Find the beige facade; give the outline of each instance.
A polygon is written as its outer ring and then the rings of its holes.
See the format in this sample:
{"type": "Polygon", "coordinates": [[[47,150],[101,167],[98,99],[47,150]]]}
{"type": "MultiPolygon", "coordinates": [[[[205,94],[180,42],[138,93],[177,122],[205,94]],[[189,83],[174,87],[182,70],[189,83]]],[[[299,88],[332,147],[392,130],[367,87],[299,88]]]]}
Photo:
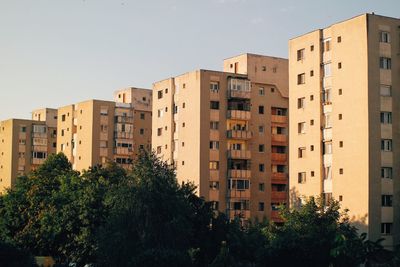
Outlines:
{"type": "Polygon", "coordinates": [[[399,35],[398,28],[400,20],[376,15],[365,14],[301,36],[289,41],[289,79],[290,93],[289,97],[290,123],[290,199],[293,204],[300,198],[321,194],[327,199],[333,198],[340,201],[343,208],[348,209],[352,221],[373,240],[384,237],[384,245],[388,247],[399,241],[400,229],[399,225],[400,183],[397,178],[400,169],[399,92],[395,89],[400,86],[399,35]]]}
{"type": "Polygon", "coordinates": [[[57,151],[65,154],[71,162],[76,170],[83,170],[98,164],[103,164],[109,161],[114,161],[126,168],[128,168],[141,149],[150,149],[151,133],[151,102],[151,90],[130,88],[115,92],[116,96],[130,93],[128,98],[124,98],[124,101],[119,102],[96,100],[90,100],[59,108],[58,113],[58,128],[57,151]],[[141,100],[135,100],[139,96],[141,100]]]}
{"type": "Polygon", "coordinates": [[[44,162],[48,155],[56,152],[56,136],[57,130],[54,123],[57,117],[57,110],[45,108],[32,112],[32,120],[15,119],[11,119],[0,122],[0,192],[15,185],[16,177],[26,174],[44,162]]]}
{"type": "Polygon", "coordinates": [[[152,148],[163,158],[176,166],[178,181],[191,181],[198,186],[198,194],[214,204],[214,208],[224,212],[231,218],[238,216],[244,219],[255,218],[271,218],[279,222],[276,210],[277,205],[287,202],[287,136],[288,132],[287,119],[287,98],[288,84],[287,73],[288,65],[287,60],[251,54],[246,54],[225,60],[224,72],[205,70],[195,71],[154,83],[153,88],[153,121],[152,148]]]}

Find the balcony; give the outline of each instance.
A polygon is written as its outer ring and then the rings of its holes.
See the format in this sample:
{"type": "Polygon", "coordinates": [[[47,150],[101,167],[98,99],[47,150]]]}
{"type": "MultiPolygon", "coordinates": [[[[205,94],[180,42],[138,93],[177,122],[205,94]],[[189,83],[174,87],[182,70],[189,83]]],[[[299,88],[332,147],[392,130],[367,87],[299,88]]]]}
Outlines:
{"type": "Polygon", "coordinates": [[[251,177],[251,170],[235,170],[231,169],[229,170],[228,171],[228,177],[231,178],[237,178],[250,179],[251,177]]]}
{"type": "Polygon", "coordinates": [[[228,210],[228,213],[229,219],[241,218],[242,219],[249,219],[250,217],[250,210],[228,210]]]}
{"type": "Polygon", "coordinates": [[[280,215],[279,213],[280,212],[276,210],[272,210],[271,213],[271,220],[275,222],[283,222],[283,220],[280,215]]]}
{"type": "Polygon", "coordinates": [[[272,172],[271,183],[280,184],[287,184],[288,182],[288,177],[287,173],[282,173],[274,172],[273,174],[272,172]]]}
{"type": "Polygon", "coordinates": [[[46,159],[47,158],[33,158],[31,159],[32,165],[39,165],[43,164],[46,159]]]}
{"type": "Polygon", "coordinates": [[[274,162],[285,163],[287,160],[287,154],[283,153],[271,153],[271,161],[274,162]]]}
{"type": "Polygon", "coordinates": [[[250,111],[240,110],[228,110],[227,113],[227,117],[228,119],[245,120],[250,120],[251,118],[251,113],[250,111]]]}
{"type": "Polygon", "coordinates": [[[250,197],[250,189],[245,189],[247,190],[228,190],[227,193],[227,197],[229,198],[242,199],[249,199],[250,197]]]}
{"type": "Polygon", "coordinates": [[[228,98],[239,98],[250,99],[251,97],[251,83],[249,80],[239,79],[230,79],[228,83],[228,98]]]}
{"type": "Polygon", "coordinates": [[[133,153],[133,149],[132,148],[122,147],[116,147],[118,148],[114,148],[114,154],[123,155],[131,155],[133,153]]]}
{"type": "Polygon", "coordinates": [[[227,137],[233,139],[238,139],[247,140],[252,138],[252,133],[251,131],[243,130],[228,130],[227,133],[227,137]]]}
{"type": "Polygon", "coordinates": [[[285,144],[287,144],[287,135],[281,134],[272,134],[272,135],[271,139],[272,143],[285,144]]]}
{"type": "Polygon", "coordinates": [[[287,191],[272,191],[271,194],[271,202],[286,202],[288,197],[287,198],[288,194],[287,191]]]}
{"type": "Polygon", "coordinates": [[[233,159],[251,159],[251,151],[249,150],[228,150],[228,158],[233,159]]]}
{"type": "Polygon", "coordinates": [[[118,123],[126,123],[133,124],[134,122],[134,118],[130,116],[116,116],[115,118],[115,122],[118,123]]]}
{"type": "Polygon", "coordinates": [[[287,123],[287,116],[277,115],[271,115],[271,121],[272,123],[285,124],[287,123]]]}
{"type": "Polygon", "coordinates": [[[115,132],[115,138],[128,139],[133,139],[133,133],[131,132],[115,132]]]}

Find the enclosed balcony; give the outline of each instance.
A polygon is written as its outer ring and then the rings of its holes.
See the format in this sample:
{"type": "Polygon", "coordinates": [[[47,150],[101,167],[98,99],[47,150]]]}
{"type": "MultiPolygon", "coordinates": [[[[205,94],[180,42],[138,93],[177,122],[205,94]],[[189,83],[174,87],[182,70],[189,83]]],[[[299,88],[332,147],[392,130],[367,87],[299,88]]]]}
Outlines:
{"type": "Polygon", "coordinates": [[[271,183],[280,184],[287,184],[288,182],[288,175],[287,173],[273,172],[272,175],[271,179],[271,183]]]}
{"type": "Polygon", "coordinates": [[[272,143],[281,144],[286,144],[287,142],[287,135],[283,134],[272,134],[271,139],[272,143]]]}
{"type": "Polygon", "coordinates": [[[227,117],[228,119],[243,120],[250,120],[251,118],[251,113],[250,111],[242,110],[228,110],[227,113],[227,117]]]}
{"type": "Polygon", "coordinates": [[[230,149],[229,151],[228,149],[228,158],[231,159],[251,159],[251,151],[249,150],[234,150],[230,149]]]}
{"type": "Polygon", "coordinates": [[[245,130],[228,130],[227,133],[227,137],[233,139],[238,139],[247,140],[252,138],[252,132],[244,129],[245,130]]]}
{"type": "Polygon", "coordinates": [[[228,98],[239,98],[250,99],[251,97],[251,83],[250,81],[245,79],[241,79],[231,78],[228,82],[228,98]]]}
{"type": "Polygon", "coordinates": [[[283,153],[271,153],[271,158],[272,162],[285,163],[287,160],[287,154],[283,153]]]}
{"type": "Polygon", "coordinates": [[[250,179],[251,177],[251,170],[249,170],[243,169],[245,170],[239,169],[228,169],[228,177],[231,178],[235,178],[250,179]]]}

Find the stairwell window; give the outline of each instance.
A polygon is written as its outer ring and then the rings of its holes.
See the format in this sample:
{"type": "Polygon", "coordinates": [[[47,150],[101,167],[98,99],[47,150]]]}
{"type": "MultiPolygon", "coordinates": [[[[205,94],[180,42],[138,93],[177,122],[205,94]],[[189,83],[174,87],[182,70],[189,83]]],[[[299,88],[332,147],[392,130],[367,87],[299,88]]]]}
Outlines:
{"type": "Polygon", "coordinates": [[[210,141],[210,149],[215,149],[215,150],[219,149],[219,141],[210,141]]]}
{"type": "Polygon", "coordinates": [[[299,172],[298,175],[298,183],[300,184],[304,184],[306,181],[306,172],[299,172]]]}
{"type": "Polygon", "coordinates": [[[380,34],[380,39],[379,37],[380,42],[385,43],[390,43],[390,33],[385,31],[381,31],[380,34]]]}
{"type": "Polygon", "coordinates": [[[380,68],[383,69],[387,69],[387,70],[391,69],[391,58],[384,57],[380,57],[380,68]]]}
{"type": "Polygon", "coordinates": [[[210,109],[213,109],[218,110],[219,108],[219,101],[210,101],[210,109]]]}
{"type": "Polygon", "coordinates": [[[390,179],[392,179],[392,167],[382,167],[381,170],[381,178],[390,179]]]}
{"type": "Polygon", "coordinates": [[[381,223],[381,234],[384,235],[391,235],[392,231],[393,223],[381,223]]]}
{"type": "Polygon", "coordinates": [[[392,207],[393,205],[393,195],[382,195],[381,197],[381,201],[382,207],[392,207]]]}
{"type": "Polygon", "coordinates": [[[298,123],[298,133],[301,134],[305,134],[305,122],[302,122],[298,123]]]}
{"type": "Polygon", "coordinates": [[[297,77],[297,83],[298,85],[303,84],[305,84],[305,73],[300,73],[302,74],[298,74],[297,77]]]}
{"type": "Polygon", "coordinates": [[[381,112],[380,115],[380,119],[382,124],[392,124],[392,113],[390,112],[381,112]]]}
{"type": "Polygon", "coordinates": [[[303,96],[302,98],[298,98],[297,104],[297,108],[300,109],[304,109],[305,105],[305,99],[303,96]]]}
{"type": "Polygon", "coordinates": [[[305,49],[299,49],[301,50],[297,50],[297,61],[303,60],[304,59],[304,55],[305,49]]]}
{"type": "Polygon", "coordinates": [[[392,94],[392,89],[391,85],[387,85],[381,84],[380,87],[380,95],[383,96],[391,96],[392,94]]]}
{"type": "Polygon", "coordinates": [[[219,82],[210,82],[210,91],[214,93],[218,93],[219,91],[219,82]]]}
{"type": "Polygon", "coordinates": [[[392,140],[390,139],[382,139],[381,142],[381,151],[392,151],[392,140]]]}

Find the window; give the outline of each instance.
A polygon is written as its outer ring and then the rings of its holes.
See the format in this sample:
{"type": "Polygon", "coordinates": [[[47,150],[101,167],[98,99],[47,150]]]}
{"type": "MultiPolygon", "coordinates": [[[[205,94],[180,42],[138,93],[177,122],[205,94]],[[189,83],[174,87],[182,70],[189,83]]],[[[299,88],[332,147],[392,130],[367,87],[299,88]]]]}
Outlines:
{"type": "Polygon", "coordinates": [[[305,134],[305,122],[302,122],[298,123],[298,133],[301,134],[305,134]]]}
{"type": "Polygon", "coordinates": [[[259,126],[258,129],[259,129],[259,133],[264,133],[265,129],[264,126],[259,126]]]}
{"type": "Polygon", "coordinates": [[[213,210],[218,210],[219,206],[219,202],[217,201],[211,201],[211,206],[213,210]]]}
{"type": "Polygon", "coordinates": [[[62,116],[62,121],[65,121],[66,119],[66,115],[64,113],[62,116]]]}
{"type": "Polygon", "coordinates": [[[260,114],[264,114],[264,106],[259,106],[258,109],[258,113],[260,114]]]}
{"type": "Polygon", "coordinates": [[[161,136],[162,134],[162,128],[163,127],[157,129],[157,136],[161,136]]]}
{"type": "Polygon", "coordinates": [[[382,124],[392,124],[392,113],[390,112],[381,112],[380,115],[380,119],[382,124]]]}
{"type": "Polygon", "coordinates": [[[298,183],[303,184],[306,182],[306,172],[299,172],[298,175],[298,183]]]}
{"type": "Polygon", "coordinates": [[[298,85],[303,84],[305,84],[305,73],[301,73],[303,74],[298,74],[297,77],[297,83],[298,85]]]}
{"type": "Polygon", "coordinates": [[[343,147],[343,141],[339,141],[339,147],[343,147]]]}
{"type": "Polygon", "coordinates": [[[381,57],[380,58],[380,68],[383,69],[389,69],[387,70],[391,69],[391,58],[381,57]]]}
{"type": "Polygon", "coordinates": [[[143,120],[145,119],[145,114],[144,113],[140,113],[140,119],[143,120]]]}
{"type": "Polygon", "coordinates": [[[297,108],[299,109],[304,108],[305,99],[303,96],[302,98],[298,98],[297,103],[297,108]]]}
{"type": "Polygon", "coordinates": [[[330,142],[324,142],[323,145],[323,154],[332,154],[332,143],[330,142]]]}
{"type": "Polygon", "coordinates": [[[328,77],[332,75],[331,68],[331,63],[327,63],[323,65],[324,73],[324,77],[328,77]]]}
{"type": "Polygon", "coordinates": [[[382,195],[381,197],[381,201],[382,207],[392,207],[393,205],[393,195],[382,195]]]}
{"type": "Polygon", "coordinates": [[[159,154],[162,152],[162,147],[161,146],[157,146],[157,151],[156,149],[158,155],[159,154]]]}
{"type": "Polygon", "coordinates": [[[265,165],[263,164],[259,164],[259,172],[264,172],[265,170],[265,165]]]}
{"type": "Polygon", "coordinates": [[[210,189],[213,190],[219,190],[219,182],[217,181],[210,181],[209,184],[210,189]]]}
{"type": "Polygon", "coordinates": [[[314,51],[314,45],[311,45],[310,47],[310,51],[314,51]]]}
{"type": "Polygon", "coordinates": [[[331,44],[330,46],[331,38],[327,38],[329,39],[325,39],[323,42],[323,46],[324,52],[327,52],[331,50],[331,44]]]}
{"type": "Polygon", "coordinates": [[[299,49],[301,50],[297,50],[297,61],[299,61],[304,59],[304,53],[305,49],[299,49]]]}
{"type": "Polygon", "coordinates": [[[274,93],[275,92],[275,88],[271,87],[270,89],[271,93],[274,93]]]}
{"type": "Polygon", "coordinates": [[[218,130],[219,126],[219,122],[217,121],[211,121],[210,124],[210,129],[214,130],[218,130]]]}
{"type": "Polygon", "coordinates": [[[341,174],[341,176],[344,172],[343,168],[340,168],[339,170],[339,174],[341,174]]]}
{"type": "Polygon", "coordinates": [[[262,66],[262,71],[266,71],[267,70],[266,66],[262,66]]]}
{"type": "Polygon", "coordinates": [[[393,223],[381,223],[381,234],[384,235],[390,235],[392,233],[392,229],[393,223]]]}
{"type": "Polygon", "coordinates": [[[310,120],[310,124],[311,126],[314,125],[314,120],[312,120],[314,119],[310,120]]]}
{"type": "Polygon", "coordinates": [[[259,95],[265,95],[265,91],[264,87],[259,87],[259,95]]]}
{"type": "Polygon", "coordinates": [[[210,108],[213,109],[218,110],[219,108],[219,101],[210,101],[210,108]]]}
{"type": "Polygon", "coordinates": [[[303,147],[299,147],[301,148],[298,148],[298,158],[302,158],[305,157],[305,149],[307,148],[303,147]]]}
{"type": "Polygon", "coordinates": [[[312,69],[310,72],[310,76],[313,77],[314,75],[314,71],[312,69]]]}
{"type": "Polygon", "coordinates": [[[342,120],[343,116],[342,114],[338,114],[338,119],[341,120],[342,120]]]}
{"type": "Polygon", "coordinates": [[[310,95],[310,101],[313,101],[314,99],[314,95],[310,95]]]}
{"type": "Polygon", "coordinates": [[[214,93],[218,93],[219,91],[219,82],[210,82],[210,91],[214,93]]]}
{"type": "Polygon", "coordinates": [[[340,43],[341,43],[342,39],[341,36],[338,36],[337,38],[337,42],[340,43]]]}
{"type": "Polygon", "coordinates": [[[392,167],[382,167],[381,170],[381,178],[392,179],[392,167]]]}
{"type": "Polygon", "coordinates": [[[260,211],[264,211],[264,202],[259,202],[258,206],[258,210],[260,211]]]}
{"type": "Polygon", "coordinates": [[[47,158],[47,154],[48,153],[44,152],[33,151],[32,154],[32,158],[41,159],[45,159],[47,158]]]}
{"type": "Polygon", "coordinates": [[[313,177],[315,176],[315,172],[313,171],[310,172],[312,178],[313,177]]]}
{"type": "Polygon", "coordinates": [[[390,85],[386,85],[382,84],[380,86],[380,95],[383,96],[391,96],[391,90],[392,92],[391,88],[392,89],[390,85]]]}
{"type": "Polygon", "coordinates": [[[340,61],[338,64],[338,69],[341,69],[342,67],[342,63],[340,61]]]}
{"type": "Polygon", "coordinates": [[[212,170],[218,170],[219,168],[219,161],[210,161],[209,164],[209,169],[212,170]]]}
{"type": "Polygon", "coordinates": [[[390,139],[382,139],[381,142],[381,151],[392,151],[392,140],[390,139]]]}
{"type": "Polygon", "coordinates": [[[332,127],[331,119],[331,115],[330,113],[326,113],[324,116],[324,128],[328,128],[332,127]]]}
{"type": "MultiPolygon", "coordinates": [[[[107,148],[108,146],[108,142],[103,140],[100,140],[100,148],[107,148]]],[[[123,147],[123,143],[119,143],[118,142],[117,147],[123,147]]],[[[127,143],[126,145],[128,145],[127,143]]]]}
{"type": "Polygon", "coordinates": [[[20,128],[20,132],[21,132],[25,133],[26,131],[26,126],[21,126],[20,128]]]}
{"type": "Polygon", "coordinates": [[[144,129],[142,127],[139,131],[140,135],[144,135],[144,129]]]}
{"type": "Polygon", "coordinates": [[[263,191],[261,192],[265,191],[265,184],[263,183],[259,183],[259,191],[263,191]]]}
{"type": "Polygon", "coordinates": [[[245,180],[239,179],[237,180],[233,179],[229,179],[228,182],[228,189],[233,190],[244,190],[249,189],[249,184],[250,186],[249,180],[245,180]]]}
{"type": "Polygon", "coordinates": [[[314,151],[314,145],[310,145],[310,151],[314,151]]]}
{"type": "Polygon", "coordinates": [[[108,109],[106,108],[101,108],[100,111],[100,115],[103,116],[107,116],[108,114],[108,109]]]}
{"type": "Polygon", "coordinates": [[[164,109],[162,108],[157,110],[157,114],[158,118],[159,118],[163,117],[164,111],[164,109]]]}
{"type": "Polygon", "coordinates": [[[389,32],[381,31],[380,34],[380,42],[385,43],[390,43],[390,34],[389,32]]]}
{"type": "Polygon", "coordinates": [[[259,144],[258,149],[259,152],[265,152],[265,145],[263,144],[259,144]]]}
{"type": "Polygon", "coordinates": [[[157,94],[158,95],[158,99],[161,99],[163,96],[163,91],[161,90],[159,90],[157,94]]]}
{"type": "MultiPolygon", "coordinates": [[[[100,125],[101,131],[102,132],[107,132],[107,127],[108,129],[107,125],[100,125]]],[[[125,124],[121,124],[121,131],[124,132],[125,132],[125,124]]]]}
{"type": "Polygon", "coordinates": [[[329,104],[333,103],[331,101],[331,89],[329,88],[325,88],[322,92],[322,98],[323,104],[329,104]]]}
{"type": "Polygon", "coordinates": [[[210,149],[219,149],[219,141],[210,141],[210,149]]]}
{"type": "Polygon", "coordinates": [[[342,89],[338,89],[338,95],[342,95],[342,89]]]}

